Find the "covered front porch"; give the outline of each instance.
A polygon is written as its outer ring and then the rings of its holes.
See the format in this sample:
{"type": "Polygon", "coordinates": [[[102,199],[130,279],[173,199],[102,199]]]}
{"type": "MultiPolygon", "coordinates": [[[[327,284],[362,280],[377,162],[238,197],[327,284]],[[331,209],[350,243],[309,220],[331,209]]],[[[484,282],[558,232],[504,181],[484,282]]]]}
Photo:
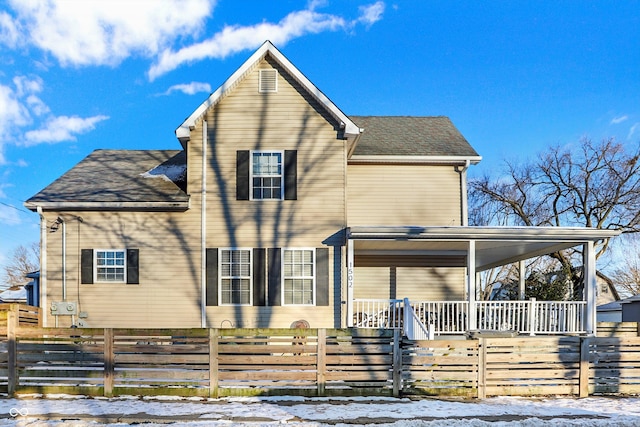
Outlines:
{"type": "MultiPolygon", "coordinates": [[[[347,234],[347,326],[363,328],[400,328],[409,339],[432,339],[438,336],[460,335],[486,332],[510,334],[543,335],[596,335],[596,259],[594,246],[596,242],[617,235],[618,231],[582,228],[536,227],[351,227],[347,234]],[[583,247],[584,297],[582,301],[538,301],[534,299],[513,301],[478,301],[477,272],[512,263],[519,263],[523,272],[524,260],[578,246],[583,247]],[[356,295],[356,286],[363,284],[357,280],[358,267],[370,269],[384,267],[394,270],[400,268],[442,268],[460,272],[465,282],[461,289],[462,298],[426,300],[418,295],[399,295],[388,298],[371,298],[356,295]]],[[[440,286],[435,278],[430,278],[429,286],[440,286]]],[[[520,286],[524,290],[524,275],[520,286]]]]}

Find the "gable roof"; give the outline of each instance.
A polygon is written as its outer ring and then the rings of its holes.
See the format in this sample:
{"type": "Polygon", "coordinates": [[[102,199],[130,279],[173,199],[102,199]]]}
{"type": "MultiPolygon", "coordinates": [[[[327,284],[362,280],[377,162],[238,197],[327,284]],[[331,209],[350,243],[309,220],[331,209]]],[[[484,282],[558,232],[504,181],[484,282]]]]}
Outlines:
{"type": "Polygon", "coordinates": [[[183,147],[189,141],[191,130],[195,127],[196,123],[206,112],[210,108],[214,106],[245,77],[248,73],[252,71],[258,63],[268,55],[282,67],[314,98],[340,123],[346,138],[353,141],[360,135],[360,128],[327,97],[303,74],[269,41],[265,41],[261,47],[253,54],[214,92],[177,128],[175,132],[183,147]]]}
{"type": "Polygon", "coordinates": [[[453,124],[449,118],[444,116],[428,117],[398,116],[350,116],[358,125],[363,128],[363,132],[349,161],[381,161],[383,156],[389,160],[424,161],[430,161],[438,163],[463,163],[467,160],[474,164],[479,162],[481,158],[475,150],[453,124]]]}
{"type": "Polygon", "coordinates": [[[36,210],[39,205],[44,209],[104,209],[115,208],[119,209],[170,210],[184,210],[188,208],[189,197],[184,191],[184,174],[186,163],[185,151],[175,150],[96,150],[51,184],[25,202],[27,209],[36,210]]]}

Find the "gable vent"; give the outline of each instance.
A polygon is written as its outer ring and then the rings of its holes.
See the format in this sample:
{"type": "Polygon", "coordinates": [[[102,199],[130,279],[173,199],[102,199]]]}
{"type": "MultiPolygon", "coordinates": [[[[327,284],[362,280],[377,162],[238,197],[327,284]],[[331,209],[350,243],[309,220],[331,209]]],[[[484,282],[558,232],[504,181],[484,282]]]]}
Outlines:
{"type": "Polygon", "coordinates": [[[273,69],[265,69],[263,70],[259,70],[259,93],[273,92],[277,92],[277,70],[273,69]]]}

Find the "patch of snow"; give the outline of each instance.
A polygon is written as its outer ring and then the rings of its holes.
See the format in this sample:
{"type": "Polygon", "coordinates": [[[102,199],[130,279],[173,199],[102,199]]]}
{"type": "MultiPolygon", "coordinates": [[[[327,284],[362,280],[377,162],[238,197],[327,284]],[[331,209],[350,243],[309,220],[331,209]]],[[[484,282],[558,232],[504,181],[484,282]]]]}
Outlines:
{"type": "Polygon", "coordinates": [[[162,164],[148,171],[141,174],[142,178],[160,178],[169,181],[174,182],[183,181],[186,175],[186,165],[162,164]]]}
{"type": "Polygon", "coordinates": [[[18,289],[10,290],[6,290],[0,293],[0,301],[7,301],[26,300],[27,296],[27,291],[23,286],[18,289]]]}
{"type": "Polygon", "coordinates": [[[272,426],[278,424],[301,426],[344,426],[358,424],[377,426],[411,427],[456,426],[465,427],[488,426],[492,427],[553,425],[578,426],[640,426],[640,397],[540,398],[498,397],[481,400],[456,400],[360,397],[347,398],[341,397],[311,398],[287,396],[207,399],[203,398],[179,398],[163,396],[152,398],[129,396],[118,398],[91,398],[63,395],[23,395],[20,399],[10,398],[0,399],[0,426],[34,426],[79,427],[128,425],[126,416],[146,420],[145,427],[166,425],[169,416],[173,425],[188,427],[219,426],[272,426]],[[119,423],[110,424],[105,420],[119,418],[119,423]]]}

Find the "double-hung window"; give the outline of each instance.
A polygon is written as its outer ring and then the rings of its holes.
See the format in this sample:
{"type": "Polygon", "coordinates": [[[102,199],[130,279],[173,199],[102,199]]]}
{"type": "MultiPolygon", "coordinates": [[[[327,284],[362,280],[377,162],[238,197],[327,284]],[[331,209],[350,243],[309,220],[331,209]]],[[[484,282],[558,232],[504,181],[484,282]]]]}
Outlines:
{"type": "Polygon", "coordinates": [[[279,200],[283,199],[283,151],[252,151],[251,156],[251,173],[252,195],[252,200],[263,200],[272,199],[279,200]]]}
{"type": "Polygon", "coordinates": [[[96,282],[105,282],[126,283],[126,254],[125,250],[95,250],[95,274],[96,282]]]}
{"type": "Polygon", "coordinates": [[[252,305],[252,300],[251,253],[251,249],[222,249],[220,252],[220,300],[222,305],[252,305]]]}
{"type": "Polygon", "coordinates": [[[284,249],[282,258],[283,268],[283,303],[286,305],[315,305],[315,253],[314,249],[284,249]]]}

